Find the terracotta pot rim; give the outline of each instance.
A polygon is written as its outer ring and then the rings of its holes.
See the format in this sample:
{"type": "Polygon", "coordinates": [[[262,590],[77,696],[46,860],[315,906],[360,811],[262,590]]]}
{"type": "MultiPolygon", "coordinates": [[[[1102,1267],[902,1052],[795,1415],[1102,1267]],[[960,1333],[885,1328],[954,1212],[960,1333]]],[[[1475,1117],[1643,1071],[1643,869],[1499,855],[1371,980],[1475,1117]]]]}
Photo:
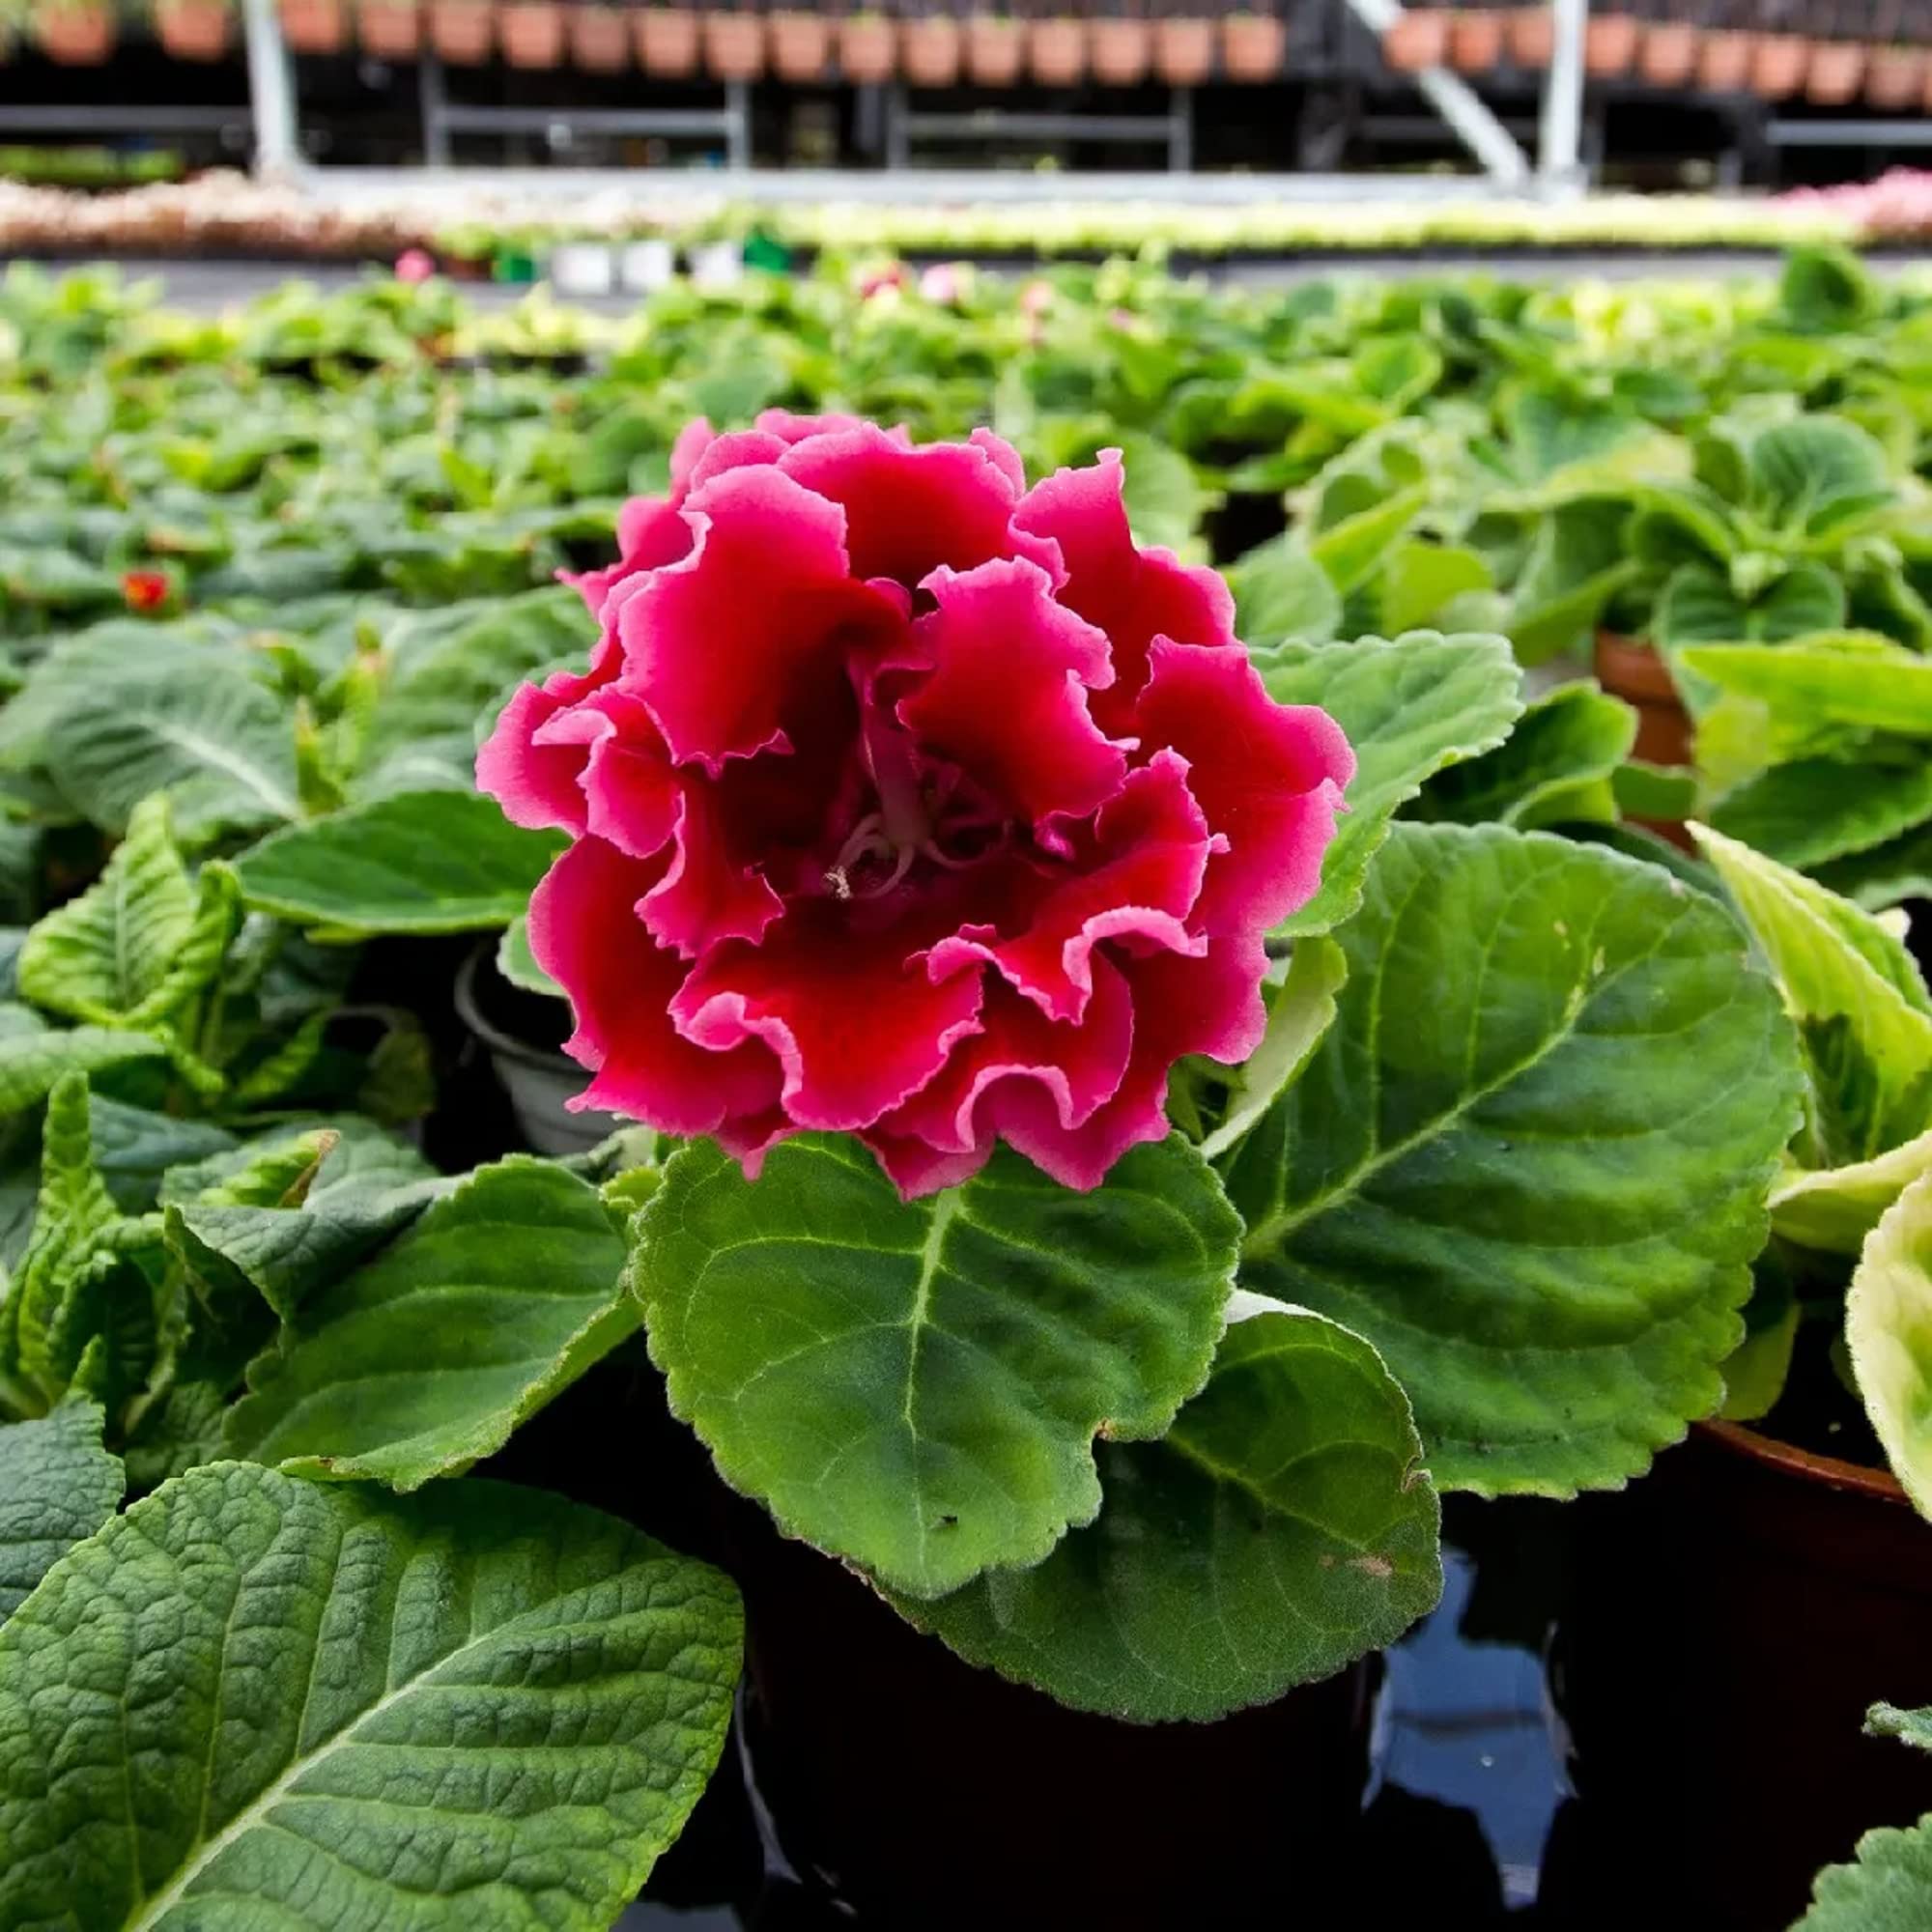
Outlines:
{"type": "Polygon", "coordinates": [[[1908,1508],[1912,1506],[1903,1487],[1890,1472],[1800,1448],[1741,1423],[1711,1419],[1693,1425],[1700,1435],[1728,1452],[1762,1466],[1838,1492],[1853,1493],[1908,1508]]]}
{"type": "Polygon", "coordinates": [[[1638,702],[1676,703],[1680,698],[1666,663],[1648,640],[1600,629],[1595,639],[1596,671],[1600,682],[1620,696],[1638,702]]]}

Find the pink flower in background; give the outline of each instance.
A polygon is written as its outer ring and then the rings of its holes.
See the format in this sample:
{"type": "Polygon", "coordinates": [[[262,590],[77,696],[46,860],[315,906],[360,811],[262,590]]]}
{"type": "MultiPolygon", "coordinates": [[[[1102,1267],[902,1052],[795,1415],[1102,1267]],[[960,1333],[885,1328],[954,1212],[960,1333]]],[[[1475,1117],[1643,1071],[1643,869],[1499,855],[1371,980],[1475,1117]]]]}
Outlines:
{"type": "Polygon", "coordinates": [[[436,271],[436,263],[429,253],[417,246],[403,250],[394,264],[394,273],[398,279],[407,283],[420,283],[432,277],[436,271]]]}
{"type": "Polygon", "coordinates": [[[1233,602],[1219,576],[1130,540],[1116,452],[1026,488],[1017,454],[991,434],[923,447],[865,422],[767,412],[751,431],[719,436],[696,423],[677,441],[669,496],[626,506],[618,564],[578,580],[603,630],[587,668],[519,691],[478,758],[478,781],[517,823],[572,835],[531,904],[531,948],[576,1007],[571,1051],[595,1075],[576,1104],[629,1114],[677,1135],[714,1134],[753,1171],[763,1150],[794,1130],[854,1131],[909,1196],[973,1174],[1002,1137],[1067,1185],[1088,1189],[1132,1145],[1162,1136],[1169,1068],[1189,1053],[1238,1063],[1261,1038],[1264,933],[1314,893],[1353,757],[1332,719],[1271,701],[1232,629],[1233,602]]]}
{"type": "Polygon", "coordinates": [[[958,263],[940,263],[928,266],[920,276],[919,291],[923,298],[935,305],[955,306],[962,300],[966,287],[967,273],[958,263]]]}

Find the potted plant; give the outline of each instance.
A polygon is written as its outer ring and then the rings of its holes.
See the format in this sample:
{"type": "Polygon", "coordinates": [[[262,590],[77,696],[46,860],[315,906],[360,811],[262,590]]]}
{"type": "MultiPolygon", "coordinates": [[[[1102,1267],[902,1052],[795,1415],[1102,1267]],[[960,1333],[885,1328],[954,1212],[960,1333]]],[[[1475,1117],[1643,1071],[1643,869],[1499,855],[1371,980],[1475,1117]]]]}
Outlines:
{"type": "Polygon", "coordinates": [[[412,61],[421,50],[422,27],[419,0],[357,0],[355,14],[356,41],[361,49],[375,59],[391,62],[412,61]]]}
{"type": "Polygon", "coordinates": [[[565,11],[559,0],[500,0],[497,8],[497,38],[502,56],[509,65],[528,70],[549,70],[562,65],[565,46],[565,11]]]}
{"type": "Polygon", "coordinates": [[[598,0],[578,0],[567,9],[566,21],[569,62],[575,67],[588,72],[612,73],[626,71],[632,61],[632,34],[626,9],[598,0]]]}
{"type": "Polygon", "coordinates": [[[700,53],[699,14],[694,7],[648,4],[632,13],[639,65],[648,73],[667,79],[686,79],[696,71],[700,53]]]}
{"type": "Polygon", "coordinates": [[[1774,29],[1759,33],[1753,42],[1747,84],[1753,92],[1768,99],[1787,99],[1799,92],[1813,59],[1814,43],[1803,33],[1788,29],[1774,29]]]}
{"type": "Polygon", "coordinates": [[[496,48],[498,16],[492,0],[427,0],[426,23],[429,41],[439,60],[454,66],[476,66],[488,63],[496,48]]]}
{"type": "Polygon", "coordinates": [[[1027,66],[1032,78],[1042,86],[1066,87],[1077,85],[1084,74],[1086,62],[1086,37],[1083,22],[1071,14],[1045,14],[1029,20],[1026,32],[1027,66]]]}
{"type": "Polygon", "coordinates": [[[1143,84],[1151,69],[1153,53],[1153,29],[1147,19],[1132,11],[1110,14],[1094,14],[1088,22],[1088,59],[1094,79],[1103,86],[1129,88],[1143,84]]]}
{"type": "Polygon", "coordinates": [[[1644,28],[1638,51],[1638,69],[1646,82],[1659,87],[1682,87],[1690,84],[1697,73],[1701,40],[1700,28],[1689,20],[1666,19],[1648,23],[1644,28]]]}
{"type": "Polygon", "coordinates": [[[1448,10],[1433,8],[1405,8],[1396,20],[1381,35],[1381,48],[1384,59],[1394,71],[1411,73],[1445,65],[1448,60],[1452,14],[1448,10]]]}
{"type": "Polygon", "coordinates": [[[764,71],[766,60],[765,23],[761,14],[752,10],[724,6],[707,7],[699,15],[704,65],[713,77],[725,82],[746,82],[756,79],[764,71]]]}
{"type": "Polygon", "coordinates": [[[1224,16],[1221,23],[1221,51],[1223,71],[1231,81],[1259,82],[1280,78],[1286,54],[1287,29],[1282,17],[1270,12],[1238,10],[1224,16]]]}
{"type": "Polygon", "coordinates": [[[901,20],[899,63],[909,84],[919,87],[940,89],[955,86],[961,70],[964,39],[957,15],[947,11],[914,14],[901,20]]]}
{"type": "Polygon", "coordinates": [[[35,43],[48,58],[64,65],[99,65],[109,59],[119,36],[116,15],[104,0],[35,0],[30,24],[35,43]]]}
{"type": "Polygon", "coordinates": [[[1153,20],[1153,65],[1158,77],[1169,87],[1194,87],[1204,84],[1212,72],[1214,33],[1212,20],[1191,14],[1160,12],[1153,20]]]}
{"type": "Polygon", "coordinates": [[[1466,74],[1484,74],[1501,64],[1504,44],[1504,15],[1499,9],[1461,9],[1451,16],[1448,33],[1448,63],[1460,72],[1466,74]]]}
{"type": "Polygon", "coordinates": [[[1816,105],[1841,106],[1860,97],[1869,49],[1861,37],[1814,41],[1804,86],[1805,98],[1816,105]]]}
{"type": "Polygon", "coordinates": [[[823,78],[831,51],[831,23],[824,14],[812,9],[780,8],[771,13],[768,19],[772,67],[780,78],[798,85],[810,85],[823,78]]]}
{"type": "Polygon", "coordinates": [[[897,37],[892,21],[881,12],[864,9],[841,17],[838,32],[839,67],[844,77],[854,85],[876,85],[890,79],[895,71],[897,53],[897,37]]]}
{"type": "Polygon", "coordinates": [[[1585,71],[1593,78],[1614,78],[1628,72],[1635,57],[1642,29],[1640,20],[1634,14],[1612,13],[1600,14],[1592,12],[1586,26],[1584,51],[1585,71]]]}
{"type": "Polygon", "coordinates": [[[277,14],[284,41],[294,54],[327,55],[341,52],[348,41],[348,23],[344,0],[277,0],[277,14]]]}
{"type": "Polygon", "coordinates": [[[1877,44],[1870,49],[1866,68],[1864,97],[1867,103],[1882,112],[1897,112],[1913,106],[1923,93],[1927,65],[1923,48],[1898,43],[1877,44]]]}
{"type": "Polygon", "coordinates": [[[225,57],[232,43],[234,20],[230,0],[154,0],[154,28],[164,50],[175,59],[213,63],[225,57]]]}
{"type": "Polygon", "coordinates": [[[1539,71],[1548,65],[1553,45],[1553,14],[1548,5],[1529,4],[1513,7],[1507,14],[1507,43],[1512,63],[1526,70],[1539,71]]]}
{"type": "Polygon", "coordinates": [[[1744,91],[1748,83],[1754,38],[1750,33],[1735,27],[1706,29],[1701,37],[1698,60],[1698,83],[1707,92],[1719,94],[1736,94],[1744,91]]]}

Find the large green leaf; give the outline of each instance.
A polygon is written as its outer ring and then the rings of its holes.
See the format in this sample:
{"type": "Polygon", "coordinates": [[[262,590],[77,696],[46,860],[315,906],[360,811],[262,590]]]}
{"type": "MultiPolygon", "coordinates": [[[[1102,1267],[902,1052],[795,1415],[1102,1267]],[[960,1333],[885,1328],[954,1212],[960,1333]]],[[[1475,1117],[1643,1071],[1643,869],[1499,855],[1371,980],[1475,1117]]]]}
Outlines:
{"type": "Polygon", "coordinates": [[[515,1429],[635,1328],[639,1311],[621,1284],[626,1251],[618,1220],[590,1186],[554,1163],[514,1156],[472,1174],[379,1256],[303,1299],[284,1327],[279,1343],[249,1367],[249,1392],[230,1413],[224,1439],[228,1451],[305,1474],[379,1479],[404,1491],[467,1468],[503,1444],[515,1429]]]}
{"type": "Polygon", "coordinates": [[[133,1062],[163,1057],[167,1049],[150,1035],[132,1031],[88,1026],[60,1030],[47,1027],[29,1009],[0,1005],[0,1115],[15,1113],[40,1102],[66,1072],[97,1073],[133,1062]]]}
{"type": "Polygon", "coordinates": [[[1748,494],[1752,512],[1787,537],[1822,534],[1839,527],[1860,511],[1891,496],[1891,481],[1884,448],[1865,431],[1843,417],[1809,415],[1771,425],[1750,438],[1747,454],[1748,494]]]}
{"type": "Polygon", "coordinates": [[[1671,649],[1699,643],[1754,640],[1776,642],[1832,631],[1846,621],[1846,594],[1838,576],[1820,564],[1804,562],[1792,566],[1751,598],[1741,597],[1726,575],[1704,563],[1689,563],[1672,574],[1656,603],[1651,631],[1658,644],[1671,649]]]}
{"type": "Polygon", "coordinates": [[[1006,1149],[969,1183],[905,1204],[865,1151],[844,1140],[809,1135],[775,1148],[755,1183],[708,1143],[679,1151],[635,1226],[634,1281],[673,1409],[698,1431],[729,1483],[766,1501],[785,1530],[862,1564],[895,1588],[925,1598],[952,1591],[991,1565],[1034,1564],[1101,1506],[1093,1440],[1157,1437],[1208,1374],[1240,1232],[1210,1168],[1178,1137],[1129,1151],[1091,1194],[1064,1188],[1006,1149]]]}
{"type": "Polygon", "coordinates": [[[1429,781],[1410,815],[1420,819],[1473,823],[1490,820],[1529,829],[1569,819],[1612,816],[1613,800],[1607,795],[1607,781],[1626,758],[1635,738],[1636,719],[1629,706],[1600,691],[1593,682],[1565,684],[1530,705],[1503,744],[1479,756],[1452,765],[1429,781]]]}
{"type": "Polygon", "coordinates": [[[1765,1189],[1798,1115],[1796,1045],[1770,982],[1748,967],[1743,935],[1721,908],[1657,868],[1549,836],[1488,828],[1398,826],[1377,861],[1362,912],[1335,934],[1350,963],[1336,1020],[1302,1074],[1230,1162],[1229,1194],[1247,1220],[1242,1284],[1330,1316],[1372,1340],[1413,1401],[1433,1474],[1449,1487],[1555,1494],[1620,1483],[1721,1400],[1719,1366],[1740,1338],[1751,1259],[1766,1237],[1765,1189]]]}
{"type": "Polygon", "coordinates": [[[103,680],[66,708],[48,746],[48,770],[61,792],[91,821],[112,832],[124,830],[136,804],[153,792],[166,790],[173,800],[175,824],[183,838],[198,843],[227,833],[254,832],[298,816],[293,718],[277,697],[243,673],[210,663],[192,669],[144,669],[103,680]]]}
{"type": "Polygon", "coordinates": [[[897,1599],[902,1611],[972,1662],[1043,1689],[1066,1704],[1138,1720],[1212,1719],[1331,1673],[1367,1650],[1391,1642],[1434,1604],[1440,1590],[1436,1496],[1426,1475],[1406,1399],[1366,1342],[1318,1316],[1241,1295],[1208,1380],[1158,1441],[1104,1444],[1098,1454],[1105,1499],[1096,1520],[1070,1533],[1037,1567],[994,1570],[934,1604],[897,1599]]]}
{"type": "Polygon", "coordinates": [[[1918,737],[1932,737],[1932,661],[1883,639],[1866,639],[1855,633],[1778,644],[1719,643],[1689,646],[1680,654],[1687,668],[1728,693],[1763,703],[1774,721],[1787,720],[1796,727],[1815,730],[1820,724],[1835,724],[1918,737]]]}
{"type": "Polygon", "coordinates": [[[94,1402],[70,1400],[41,1418],[0,1426],[0,1624],[10,1617],[59,1557],[77,1543],[94,1534],[115,1513],[125,1487],[121,1462],[102,1447],[103,1412],[94,1402]]]}
{"type": "Polygon", "coordinates": [[[729,1581],[596,1511],[509,1485],[466,1481],[403,1500],[367,1488],[311,1484],[253,1465],[219,1463],[179,1477],[65,1556],[0,1634],[0,1924],[64,1923],[81,1932],[265,1926],[435,1932],[464,1928],[604,1932],[679,1832],[721,1752],[739,1659],[741,1614],[729,1581]]]}
{"type": "Polygon", "coordinates": [[[1816,1171],[1789,1163],[1773,1185],[1769,1198],[1774,1232],[1799,1245],[1827,1253],[1857,1256],[1873,1228],[1905,1187],[1932,1169],[1932,1133],[1930,1129],[1866,1159],[1816,1171]]]}
{"type": "Polygon", "coordinates": [[[1810,872],[1832,861],[1882,846],[1932,817],[1932,760],[1890,764],[1816,758],[1776,766],[1730,791],[1714,809],[1710,820],[1719,832],[1791,867],[1810,872]]]}
{"type": "Polygon", "coordinates": [[[1846,1334],[1853,1368],[1868,1417],[1893,1470],[1922,1515],[1932,1516],[1932,1178],[1922,1174],[1900,1193],[1871,1233],[1855,1270],[1847,1300],[1846,1334]]]}
{"type": "Polygon", "coordinates": [[[1360,902],[1365,873],[1396,810],[1418,793],[1426,780],[1455,761],[1487,752],[1502,742],[1521,711],[1519,675],[1505,639],[1484,636],[1444,637],[1425,631],[1392,640],[1377,639],[1324,646],[1289,644],[1258,661],[1270,695],[1283,704],[1320,704],[1343,726],[1356,756],[1357,770],[1345,795],[1349,809],[1325,856],[1321,888],[1281,929],[1289,936],[1322,932],[1347,918],[1360,902]]]}
{"type": "Polygon", "coordinates": [[[505,926],[526,911],[531,892],[564,842],[561,836],[528,831],[508,823],[493,800],[469,792],[440,790],[391,795],[274,835],[242,855],[235,865],[248,904],[295,922],[342,932],[424,934],[505,926]]]}
{"type": "Polygon", "coordinates": [[[1342,618],[1342,602],[1327,574],[1293,535],[1286,533],[1247,552],[1228,569],[1228,581],[1236,598],[1237,633],[1253,646],[1270,648],[1288,638],[1319,642],[1334,638],[1342,618]]]}

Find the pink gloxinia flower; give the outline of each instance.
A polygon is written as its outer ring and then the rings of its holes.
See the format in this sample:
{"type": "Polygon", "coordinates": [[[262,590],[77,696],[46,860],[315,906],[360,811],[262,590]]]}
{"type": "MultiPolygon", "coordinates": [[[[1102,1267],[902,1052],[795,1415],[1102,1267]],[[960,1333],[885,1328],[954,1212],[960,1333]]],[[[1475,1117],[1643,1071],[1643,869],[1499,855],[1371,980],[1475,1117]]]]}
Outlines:
{"type": "Polygon", "coordinates": [[[1324,712],[1273,703],[1232,630],[1232,598],[1218,575],[1130,540],[1117,452],[1026,487],[1018,456],[993,435],[924,446],[855,419],[765,413],[752,431],[718,436],[695,423],[676,443],[670,495],[625,507],[618,564],[577,580],[603,629],[588,667],[519,691],[478,758],[478,781],[518,823],[572,835],[530,905],[533,953],[575,1003],[573,1053],[595,1076],[575,1104],[631,1115],[677,1135],[713,1134],[753,1171],[765,1149],[798,1129],[856,1132],[908,1197],[963,1179],[1005,1139],[1062,1182],[1091,1189],[1128,1147],[1162,1136],[1169,1068],[1184,1054],[1238,1063],[1262,1037],[1264,933],[1314,893],[1353,755],[1324,712]]]}

